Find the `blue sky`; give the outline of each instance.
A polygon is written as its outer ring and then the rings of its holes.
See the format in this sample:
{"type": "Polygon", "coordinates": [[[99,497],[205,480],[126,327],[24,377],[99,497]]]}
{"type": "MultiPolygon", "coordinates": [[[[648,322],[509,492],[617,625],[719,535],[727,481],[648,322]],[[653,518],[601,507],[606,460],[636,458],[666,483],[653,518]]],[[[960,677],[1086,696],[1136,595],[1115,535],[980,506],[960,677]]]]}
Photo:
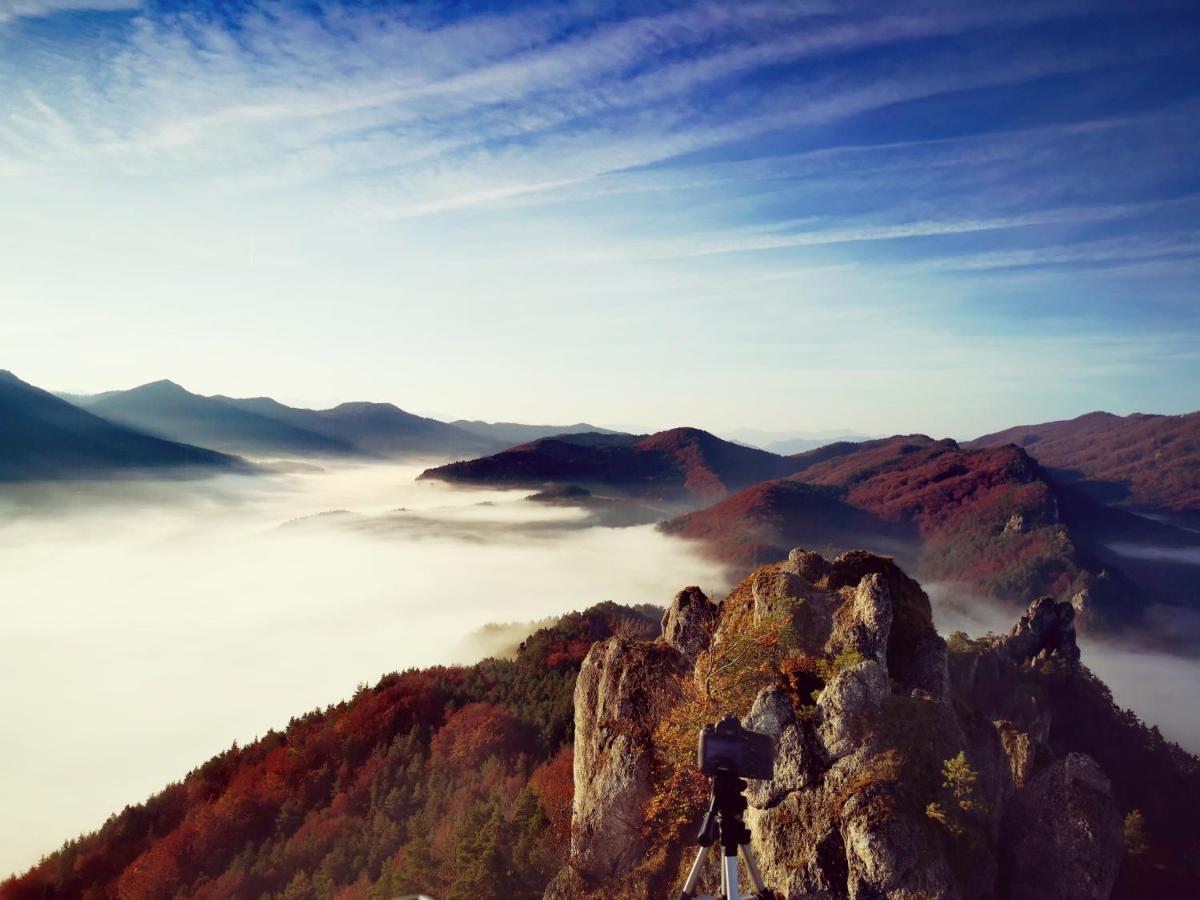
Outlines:
{"type": "Polygon", "coordinates": [[[0,343],[6,368],[54,390],[105,390],[168,376],[201,393],[266,394],[308,405],[377,398],[437,416],[790,430],[918,431],[959,436],[1093,410],[1182,412],[1200,408],[1200,246],[1200,10],[1188,3],[602,3],[170,2],[163,0],[0,0],[0,343]]]}

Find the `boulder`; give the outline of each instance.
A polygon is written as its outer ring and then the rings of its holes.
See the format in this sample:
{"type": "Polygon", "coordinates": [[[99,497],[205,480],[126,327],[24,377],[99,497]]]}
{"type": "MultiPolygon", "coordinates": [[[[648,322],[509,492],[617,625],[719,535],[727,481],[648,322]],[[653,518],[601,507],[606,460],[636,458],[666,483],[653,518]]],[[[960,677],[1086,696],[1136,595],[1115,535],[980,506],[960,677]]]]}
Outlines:
{"type": "Polygon", "coordinates": [[[867,659],[876,661],[886,667],[888,643],[892,621],[892,602],[887,582],[879,572],[865,574],[854,591],[852,602],[841,607],[844,611],[834,637],[845,647],[855,650],[867,659]]]}
{"type": "Polygon", "coordinates": [[[895,815],[891,812],[892,800],[887,793],[867,790],[852,795],[841,812],[842,836],[846,849],[848,876],[847,892],[850,900],[875,900],[879,898],[936,898],[951,900],[960,896],[948,861],[931,838],[927,824],[912,816],[895,815]]]}
{"type": "Polygon", "coordinates": [[[712,602],[697,586],[690,586],[678,592],[662,618],[662,638],[690,663],[694,663],[698,655],[709,647],[719,615],[719,606],[712,602]]]}

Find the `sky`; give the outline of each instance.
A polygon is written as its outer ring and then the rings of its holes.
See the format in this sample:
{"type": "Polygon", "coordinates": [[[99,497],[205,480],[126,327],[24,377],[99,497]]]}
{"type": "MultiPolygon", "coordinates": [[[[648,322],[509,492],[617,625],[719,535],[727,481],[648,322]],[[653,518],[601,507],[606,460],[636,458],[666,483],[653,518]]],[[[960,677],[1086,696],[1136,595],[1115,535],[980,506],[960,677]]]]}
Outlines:
{"type": "Polygon", "coordinates": [[[437,417],[785,431],[922,432],[959,437],[1096,410],[1178,413],[1200,408],[1200,246],[1200,10],[1191,2],[862,3],[858,2],[418,3],[237,0],[0,0],[0,366],[47,389],[89,392],[171,378],[192,390],[323,406],[350,399],[384,400],[437,417]]]}

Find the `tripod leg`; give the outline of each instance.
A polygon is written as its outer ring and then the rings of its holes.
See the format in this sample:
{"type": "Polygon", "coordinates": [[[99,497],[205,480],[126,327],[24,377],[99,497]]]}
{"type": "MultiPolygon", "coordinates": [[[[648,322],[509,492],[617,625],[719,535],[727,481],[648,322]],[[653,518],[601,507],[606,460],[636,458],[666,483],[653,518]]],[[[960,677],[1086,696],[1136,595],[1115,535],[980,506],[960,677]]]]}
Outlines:
{"type": "Polygon", "coordinates": [[[710,848],[707,846],[702,846],[697,853],[695,860],[683,887],[679,900],[692,900],[696,895],[696,891],[705,858],[708,853],[710,848]]]}
{"type": "Polygon", "coordinates": [[[736,855],[723,857],[723,868],[725,884],[725,894],[726,900],[741,900],[738,883],[738,859],[736,855]]]}
{"type": "Polygon", "coordinates": [[[761,874],[753,854],[750,844],[742,844],[740,849],[751,877],[756,893],[761,896],[766,890],[761,874]]]}

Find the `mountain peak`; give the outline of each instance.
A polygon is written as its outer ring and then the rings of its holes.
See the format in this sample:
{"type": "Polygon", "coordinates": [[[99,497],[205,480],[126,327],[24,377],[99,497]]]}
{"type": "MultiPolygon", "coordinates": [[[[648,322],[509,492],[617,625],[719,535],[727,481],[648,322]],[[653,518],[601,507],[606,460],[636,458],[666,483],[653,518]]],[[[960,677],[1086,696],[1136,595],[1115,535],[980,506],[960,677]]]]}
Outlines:
{"type": "Polygon", "coordinates": [[[162,395],[190,394],[191,393],[177,383],[168,379],[161,379],[135,387],[131,390],[147,394],[152,393],[162,395]]]}

